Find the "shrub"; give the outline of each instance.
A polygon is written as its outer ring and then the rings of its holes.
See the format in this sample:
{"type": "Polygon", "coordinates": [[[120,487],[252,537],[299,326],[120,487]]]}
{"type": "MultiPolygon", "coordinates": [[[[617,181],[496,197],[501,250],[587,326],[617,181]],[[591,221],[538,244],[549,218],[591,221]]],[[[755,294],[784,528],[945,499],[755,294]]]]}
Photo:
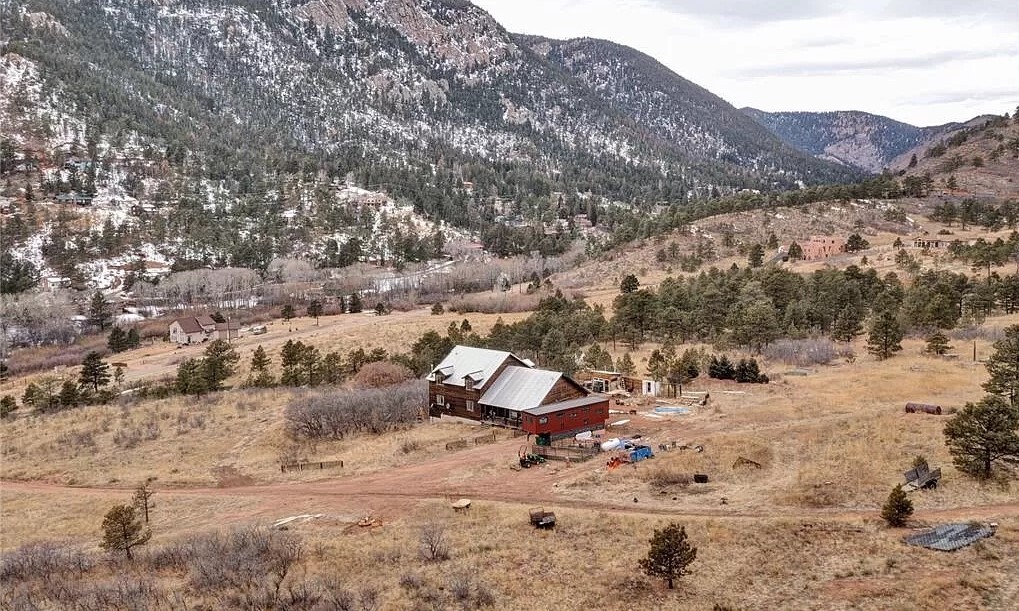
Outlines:
{"type": "Polygon", "coordinates": [[[17,409],[17,401],[12,395],[4,395],[0,400],[0,418],[5,418],[17,409]]]}
{"type": "Polygon", "coordinates": [[[784,339],[776,341],[764,348],[763,355],[770,360],[777,361],[801,367],[827,364],[836,358],[839,354],[835,343],[827,338],[821,339],[784,339]]]}
{"type": "Polygon", "coordinates": [[[658,468],[649,472],[646,478],[648,482],[652,487],[664,489],[673,486],[686,487],[692,482],[691,476],[687,473],[682,472],[666,468],[658,468]]]}
{"type": "Polygon", "coordinates": [[[391,386],[414,379],[415,375],[411,370],[404,366],[396,363],[385,361],[379,361],[366,364],[355,374],[351,381],[351,385],[355,388],[368,389],[381,388],[391,386]]]}
{"type": "Polygon", "coordinates": [[[327,438],[340,439],[356,433],[366,433],[377,434],[406,427],[415,423],[421,410],[427,403],[427,387],[421,380],[412,380],[399,385],[380,389],[365,389],[326,393],[314,391],[305,391],[292,399],[285,412],[287,430],[293,437],[309,439],[327,438]]]}
{"type": "Polygon", "coordinates": [[[755,359],[741,359],[736,367],[734,379],[739,383],[761,383],[765,384],[769,382],[768,376],[760,372],[759,367],[755,359]]]}
{"type": "Polygon", "coordinates": [[[422,559],[431,562],[440,562],[449,559],[450,555],[450,547],[446,534],[444,525],[439,523],[433,522],[422,527],[420,534],[420,552],[422,559]]]}

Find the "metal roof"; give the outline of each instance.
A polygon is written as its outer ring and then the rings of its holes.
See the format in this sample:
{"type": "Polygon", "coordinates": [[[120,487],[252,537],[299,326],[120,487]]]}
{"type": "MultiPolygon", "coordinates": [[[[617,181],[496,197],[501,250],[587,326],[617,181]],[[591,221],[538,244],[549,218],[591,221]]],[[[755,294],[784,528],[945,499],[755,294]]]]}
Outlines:
{"type": "Polygon", "coordinates": [[[909,536],[905,538],[906,543],[941,551],[953,551],[971,544],[983,538],[992,536],[995,532],[992,527],[979,524],[959,523],[952,523],[939,526],[933,529],[909,536]]]}
{"type": "Polygon", "coordinates": [[[520,411],[540,405],[555,384],[563,375],[559,372],[514,366],[510,366],[505,368],[498,378],[479,400],[479,404],[520,411]]]}
{"type": "Polygon", "coordinates": [[[536,407],[523,410],[523,412],[530,415],[539,416],[564,410],[575,408],[588,406],[603,402],[608,401],[608,397],[600,395],[593,395],[589,396],[573,399],[536,407]]]}
{"type": "Polygon", "coordinates": [[[519,361],[517,357],[508,352],[458,345],[428,374],[427,379],[431,381],[435,379],[435,373],[440,370],[444,377],[442,384],[458,386],[464,386],[464,377],[469,375],[473,381],[476,388],[480,388],[484,386],[502,363],[509,357],[519,361]]]}

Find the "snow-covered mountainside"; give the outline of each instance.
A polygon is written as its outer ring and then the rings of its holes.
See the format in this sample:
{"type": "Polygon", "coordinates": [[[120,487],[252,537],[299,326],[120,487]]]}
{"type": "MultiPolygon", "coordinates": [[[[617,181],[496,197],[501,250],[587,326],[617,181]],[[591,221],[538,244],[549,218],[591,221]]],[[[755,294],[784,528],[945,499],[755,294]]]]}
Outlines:
{"type": "Polygon", "coordinates": [[[628,47],[607,41],[588,38],[560,41],[528,36],[517,36],[518,40],[579,81],[605,103],[623,113],[628,121],[648,140],[668,144],[680,150],[695,167],[688,171],[693,173],[717,171],[727,167],[736,167],[751,171],[750,175],[776,177],[793,174],[818,178],[808,157],[793,153],[764,128],[717,96],[678,75],[652,57],[628,47]]]}
{"type": "MultiPolygon", "coordinates": [[[[682,177],[685,191],[708,187],[793,185],[797,179],[813,182],[847,179],[852,174],[804,157],[749,122],[734,121],[732,107],[630,49],[594,42],[610,83],[551,57],[547,60],[511,35],[480,8],[459,0],[165,0],[157,3],[128,0],[7,0],[0,9],[8,41],[3,49],[36,63],[42,76],[42,95],[57,98],[67,112],[100,133],[135,130],[181,152],[183,160],[210,175],[232,173],[237,165],[293,164],[295,155],[329,156],[331,163],[348,171],[367,165],[414,170],[457,164],[521,165],[547,179],[576,184],[578,191],[603,191],[623,178],[652,183],[665,176],[682,177]],[[651,89],[650,70],[664,81],[651,89]]],[[[667,199],[647,189],[616,193],[622,199],[667,199]]],[[[503,179],[499,168],[471,178],[503,179]]]]}
{"type": "Polygon", "coordinates": [[[870,172],[879,172],[890,165],[893,160],[904,152],[931,142],[944,133],[953,128],[954,124],[929,127],[917,127],[881,116],[857,111],[823,112],[766,112],[751,108],[743,108],[744,112],[786,142],[811,155],[863,169],[870,172]]]}

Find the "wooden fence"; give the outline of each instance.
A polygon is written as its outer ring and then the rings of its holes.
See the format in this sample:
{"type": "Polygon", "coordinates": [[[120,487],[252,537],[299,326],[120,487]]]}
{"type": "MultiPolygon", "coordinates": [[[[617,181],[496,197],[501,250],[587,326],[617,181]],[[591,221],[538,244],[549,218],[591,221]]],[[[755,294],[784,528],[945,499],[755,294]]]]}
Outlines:
{"type": "Polygon", "coordinates": [[[337,467],[342,468],[344,465],[342,460],[332,460],[328,461],[311,461],[301,462],[281,463],[280,468],[282,473],[293,471],[299,471],[321,469],[325,469],[337,467]]]}
{"type": "Polygon", "coordinates": [[[445,447],[447,451],[453,451],[457,450],[464,449],[468,446],[468,441],[465,439],[461,439],[449,442],[448,442],[445,447]]]}
{"type": "Polygon", "coordinates": [[[473,440],[475,445],[481,445],[485,444],[494,443],[497,441],[497,433],[493,430],[491,433],[476,437],[473,440]]]}

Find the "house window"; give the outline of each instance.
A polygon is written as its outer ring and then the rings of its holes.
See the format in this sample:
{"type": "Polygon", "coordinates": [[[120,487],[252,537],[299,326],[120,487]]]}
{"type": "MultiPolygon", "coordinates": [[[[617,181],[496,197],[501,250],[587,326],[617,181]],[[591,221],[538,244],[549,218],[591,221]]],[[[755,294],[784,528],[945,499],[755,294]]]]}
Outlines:
{"type": "Polygon", "coordinates": [[[469,390],[467,391],[473,390],[473,386],[474,384],[473,380],[469,378],[465,378],[465,390],[469,390]]]}
{"type": "Polygon", "coordinates": [[[547,424],[548,422],[548,418],[546,417],[540,417],[538,421],[539,424],[547,424]]]}
{"type": "Polygon", "coordinates": [[[578,415],[577,414],[576,412],[572,412],[569,414],[569,418],[574,418],[578,415]]]}
{"type": "Polygon", "coordinates": [[[446,405],[445,404],[443,395],[436,395],[435,400],[436,404],[440,406],[446,405]]]}
{"type": "Polygon", "coordinates": [[[475,410],[475,405],[473,401],[466,401],[466,410],[469,412],[474,412],[475,410]]]}

